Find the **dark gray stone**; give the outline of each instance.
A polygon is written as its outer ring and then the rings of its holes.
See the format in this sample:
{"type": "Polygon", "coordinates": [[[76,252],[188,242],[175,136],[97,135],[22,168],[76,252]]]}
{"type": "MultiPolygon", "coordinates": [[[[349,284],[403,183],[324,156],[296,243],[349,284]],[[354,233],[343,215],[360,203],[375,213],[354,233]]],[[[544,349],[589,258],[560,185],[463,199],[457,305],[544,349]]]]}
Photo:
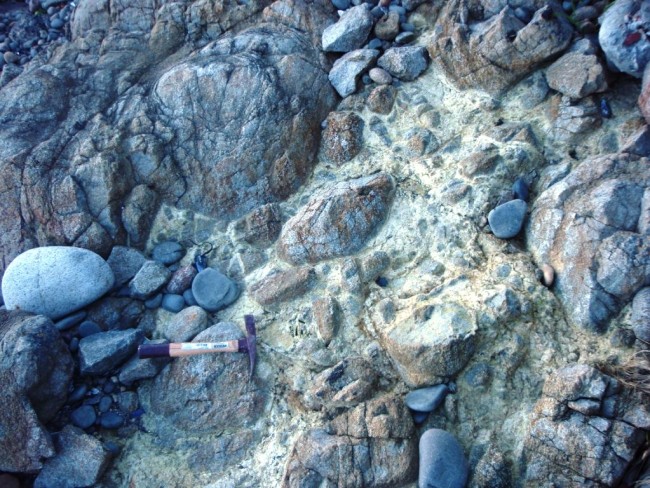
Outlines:
{"type": "Polygon", "coordinates": [[[417,78],[428,66],[428,57],[426,49],[420,46],[407,46],[405,47],[398,47],[389,49],[381,56],[377,62],[378,66],[384,69],[394,77],[404,81],[411,81],[417,78]]]}
{"type": "Polygon", "coordinates": [[[100,426],[103,428],[112,430],[120,428],[124,423],[125,420],[123,416],[115,412],[110,412],[110,411],[101,414],[99,418],[100,426]]]}
{"type": "Polygon", "coordinates": [[[83,321],[79,326],[78,333],[81,338],[87,337],[93,334],[98,333],[103,331],[99,325],[95,322],[91,321],[83,321]]]}
{"type": "Polygon", "coordinates": [[[183,309],[185,305],[185,301],[182,295],[174,294],[164,294],[161,305],[162,305],[162,308],[170,312],[177,313],[183,309]]]}
{"type": "Polygon", "coordinates": [[[638,291],[634,297],[632,304],[631,324],[637,338],[647,343],[650,343],[650,287],[645,287],[638,291]]]}
{"type": "Polygon", "coordinates": [[[164,329],[164,336],[171,342],[187,342],[193,339],[200,332],[207,328],[208,324],[208,315],[201,307],[195,306],[191,306],[181,311],[171,319],[164,329]]]}
{"type": "Polygon", "coordinates": [[[171,276],[169,269],[159,262],[153,261],[146,261],[129,284],[129,288],[133,297],[142,300],[152,297],[157,292],[168,282],[171,276]]]}
{"type": "Polygon", "coordinates": [[[522,228],[526,214],[527,209],[527,205],[524,200],[516,199],[498,206],[488,214],[488,221],[491,229],[495,236],[502,239],[509,239],[514,237],[519,233],[522,228]]]}
{"type": "Polygon", "coordinates": [[[412,410],[419,412],[432,412],[443,402],[449,390],[446,384],[441,384],[425,388],[414,390],[408,393],[405,398],[406,405],[412,410]]]}
{"type": "Polygon", "coordinates": [[[630,136],[624,144],[620,152],[626,152],[645,157],[650,157],[650,126],[645,125],[630,136]]]}
{"type": "Polygon", "coordinates": [[[346,97],[354,93],[357,89],[357,83],[361,74],[367,71],[373,66],[379,55],[379,51],[374,49],[356,49],[344,55],[336,61],[328,76],[331,83],[341,97],[346,97]]]}
{"type": "Polygon", "coordinates": [[[84,405],[76,409],[71,412],[70,417],[71,422],[77,427],[82,429],[86,429],[92,426],[95,422],[97,418],[95,410],[92,406],[88,405],[84,405]]]}
{"type": "Polygon", "coordinates": [[[416,39],[416,36],[414,32],[408,31],[406,32],[402,32],[396,36],[394,41],[397,46],[402,46],[408,44],[412,42],[416,39]]]}
{"type": "Polygon", "coordinates": [[[163,297],[163,293],[159,293],[144,301],[144,304],[147,309],[154,310],[158,308],[162,305],[163,297]]]}
{"type": "Polygon", "coordinates": [[[60,320],[54,323],[55,327],[60,331],[64,331],[69,329],[80,323],[86,317],[87,313],[86,311],[79,311],[60,320]]]}
{"type": "MultiPolygon", "coordinates": [[[[134,382],[155,377],[172,359],[166,357],[160,358],[156,358],[141,360],[136,355],[120,368],[120,372],[118,378],[120,382],[125,385],[130,385],[134,382]]],[[[145,340],[143,344],[154,344],[165,343],[168,341],[162,340],[152,340],[154,341],[145,340]]]]}
{"type": "Polygon", "coordinates": [[[111,397],[107,395],[103,396],[102,396],[98,405],[98,409],[100,413],[105,413],[109,410],[113,403],[113,401],[111,397]]]}
{"type": "Polygon", "coordinates": [[[103,447],[102,443],[94,437],[83,432],[73,426],[65,426],[55,439],[56,456],[46,461],[42,470],[34,482],[34,488],[69,488],[88,487],[96,485],[110,463],[110,454],[103,447]]]}
{"type": "Polygon", "coordinates": [[[235,301],[239,295],[239,288],[235,283],[223,274],[215,269],[211,268],[207,268],[196,275],[192,283],[192,294],[198,305],[210,312],[214,312],[226,307],[235,301]]]}
{"type": "Polygon", "coordinates": [[[136,275],[146,260],[145,256],[138,250],[133,248],[121,246],[114,246],[107,261],[113,272],[115,277],[115,286],[118,287],[125,284],[136,275]]]}
{"type": "Polygon", "coordinates": [[[517,178],[513,184],[512,188],[512,192],[515,199],[523,200],[524,202],[528,202],[529,194],[529,188],[527,182],[522,178],[517,178]]]}
{"type": "Polygon", "coordinates": [[[420,464],[418,482],[420,487],[451,488],[465,488],[468,477],[468,464],[462,447],[453,435],[441,429],[429,429],[421,436],[419,446],[419,460],[420,464]]]}
{"type": "Polygon", "coordinates": [[[191,306],[198,305],[197,301],[195,299],[191,289],[189,289],[184,292],[183,293],[183,297],[187,305],[187,306],[191,306]]]}
{"type": "Polygon", "coordinates": [[[134,354],[138,346],[142,340],[142,335],[141,331],[132,329],[121,331],[111,331],[94,334],[81,340],[79,346],[80,370],[82,374],[89,374],[100,375],[107,374],[120,365],[127,359],[134,354]]]}
{"type": "Polygon", "coordinates": [[[174,241],[165,241],[154,246],[152,253],[152,259],[165,265],[169,265],[178,262],[185,254],[185,250],[182,245],[174,241]]]}
{"type": "Polygon", "coordinates": [[[329,26],[323,31],[322,38],[322,49],[327,52],[348,52],[361,47],[366,41],[374,23],[368,4],[363,4],[347,10],[335,24],[329,26]]]}

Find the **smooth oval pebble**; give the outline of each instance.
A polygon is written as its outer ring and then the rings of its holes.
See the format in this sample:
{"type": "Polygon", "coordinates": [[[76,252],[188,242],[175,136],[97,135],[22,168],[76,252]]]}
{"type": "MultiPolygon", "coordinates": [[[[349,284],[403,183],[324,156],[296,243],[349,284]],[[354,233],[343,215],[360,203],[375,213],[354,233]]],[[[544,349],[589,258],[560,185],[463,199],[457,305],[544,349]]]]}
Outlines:
{"type": "Polygon", "coordinates": [[[512,192],[515,198],[528,202],[529,194],[529,188],[527,182],[522,178],[517,178],[513,184],[512,188],[512,192]]]}
{"type": "Polygon", "coordinates": [[[98,405],[98,407],[99,411],[103,413],[108,411],[110,408],[113,402],[111,397],[107,395],[102,397],[98,405]]]}
{"type": "Polygon", "coordinates": [[[104,412],[100,417],[100,424],[102,428],[109,429],[116,429],[120,427],[124,424],[124,417],[114,412],[104,412]]]}
{"type": "Polygon", "coordinates": [[[547,264],[543,264],[541,269],[542,273],[542,281],[544,285],[548,287],[552,286],[554,281],[555,273],[554,269],[551,265],[547,264]]]}
{"type": "Polygon", "coordinates": [[[420,412],[432,412],[443,402],[449,390],[446,384],[441,384],[430,387],[422,388],[412,391],[406,395],[405,402],[408,407],[412,410],[420,412]]]}
{"type": "Polygon", "coordinates": [[[86,317],[87,313],[86,311],[82,311],[75,313],[64,318],[58,321],[54,324],[56,328],[60,331],[64,331],[71,328],[76,325],[80,323],[86,317]]]}
{"type": "Polygon", "coordinates": [[[183,297],[187,306],[193,306],[198,305],[198,304],[193,294],[191,289],[189,289],[184,292],[183,293],[183,297]]]}
{"type": "Polygon", "coordinates": [[[488,221],[491,229],[495,236],[502,239],[507,239],[515,237],[521,230],[525,218],[527,207],[526,202],[520,199],[510,201],[498,206],[488,214],[488,221]]]}
{"type": "Polygon", "coordinates": [[[468,464],[461,446],[452,434],[440,429],[430,429],[423,434],[419,442],[420,463],[418,483],[420,487],[453,488],[465,488],[468,476],[468,464]]]}
{"type": "Polygon", "coordinates": [[[97,333],[102,332],[101,327],[95,322],[91,320],[82,322],[79,326],[78,332],[80,337],[84,338],[97,333]]]}
{"type": "Polygon", "coordinates": [[[393,80],[391,75],[385,70],[381,68],[377,68],[375,67],[370,70],[368,74],[371,80],[378,84],[391,84],[393,80]]]}
{"type": "Polygon", "coordinates": [[[95,411],[93,407],[89,405],[83,405],[73,411],[70,415],[70,419],[73,424],[79,428],[86,429],[90,427],[95,423],[96,419],[96,415],[95,411]]]}
{"type": "Polygon", "coordinates": [[[191,289],[194,297],[199,306],[210,312],[218,311],[234,301],[238,295],[238,289],[237,285],[224,275],[218,271],[212,268],[207,268],[199,273],[193,281],[191,289]]]}
{"type": "Polygon", "coordinates": [[[9,264],[2,279],[2,292],[7,310],[19,309],[37,314],[45,315],[53,319],[65,316],[93,302],[110,290],[114,283],[114,275],[106,261],[94,252],[76,247],[52,246],[31,249],[19,255],[9,264]]]}
{"type": "Polygon", "coordinates": [[[152,310],[160,307],[162,303],[163,299],[163,295],[164,294],[160,293],[147,300],[145,300],[144,304],[146,308],[152,310]]]}
{"type": "Polygon", "coordinates": [[[174,294],[164,294],[162,301],[162,308],[170,312],[174,313],[178,313],[183,309],[185,305],[185,301],[182,295],[174,294]]]}

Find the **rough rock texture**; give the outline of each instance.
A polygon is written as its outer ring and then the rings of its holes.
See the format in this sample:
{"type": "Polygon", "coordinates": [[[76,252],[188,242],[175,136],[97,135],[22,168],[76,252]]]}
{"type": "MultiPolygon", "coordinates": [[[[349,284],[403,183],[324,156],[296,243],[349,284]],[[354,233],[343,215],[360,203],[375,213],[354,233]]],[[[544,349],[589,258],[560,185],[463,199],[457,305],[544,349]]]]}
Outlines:
{"type": "Polygon", "coordinates": [[[341,97],[346,97],[354,93],[357,89],[357,84],[362,74],[370,69],[379,56],[379,51],[374,49],[357,49],[347,53],[343,56],[335,61],[334,65],[328,76],[331,83],[341,97]]]}
{"type": "Polygon", "coordinates": [[[442,65],[448,74],[463,88],[482,88],[492,93],[499,93],[532,71],[540,64],[563,51],[571,41],[573,29],[564,16],[545,13],[551,6],[542,6],[544,2],[533,2],[538,9],[529,23],[525,24],[517,18],[513,9],[505,6],[500,12],[485,19],[473,17],[474,12],[469,9],[467,3],[459,0],[454,0],[446,3],[437,20],[439,32],[427,46],[431,58],[442,65]]]}
{"type": "Polygon", "coordinates": [[[138,346],[142,340],[142,332],[135,329],[128,330],[117,330],[98,333],[89,336],[82,339],[79,343],[80,370],[82,374],[93,374],[102,375],[110,372],[134,354],[138,346]]]}
{"type": "Polygon", "coordinates": [[[408,412],[399,399],[392,397],[381,397],[363,404],[345,414],[333,419],[329,430],[316,429],[308,431],[297,440],[287,464],[282,486],[287,487],[314,486],[334,486],[351,488],[358,486],[398,486],[415,478],[416,474],[415,453],[417,449],[413,436],[414,428],[408,412]]]}
{"type": "Polygon", "coordinates": [[[532,210],[527,234],[529,246],[537,263],[549,263],[556,270],[555,291],[572,323],[596,331],[603,331],[609,318],[618,312],[647,281],[650,274],[650,254],[647,248],[647,235],[638,233],[643,197],[650,183],[648,160],[624,155],[595,157],[577,166],[572,172],[539,195],[532,210]]]}
{"type": "Polygon", "coordinates": [[[546,72],[546,77],[549,87],[563,94],[573,98],[582,98],[591,94],[605,91],[608,87],[605,77],[605,73],[604,68],[597,57],[592,54],[587,55],[579,52],[571,52],[564,55],[550,66],[546,72]]]}
{"type": "Polygon", "coordinates": [[[50,320],[42,316],[33,316],[24,312],[9,312],[2,310],[0,316],[0,381],[3,386],[3,393],[0,398],[0,470],[14,472],[35,472],[41,468],[43,460],[55,454],[50,436],[41,423],[51,420],[66,400],[69,384],[72,377],[73,363],[70,353],[50,320]]]}
{"type": "Polygon", "coordinates": [[[650,124],[650,63],[648,63],[644,72],[641,92],[639,96],[638,103],[640,109],[646,120],[646,122],[650,124]]]}
{"type": "Polygon", "coordinates": [[[278,251],[281,258],[293,264],[310,263],[334,257],[347,255],[359,250],[385,218],[393,197],[394,183],[391,177],[384,173],[360,178],[337,184],[316,194],[305,207],[285,224],[278,243],[278,251]]]}
{"type": "Polygon", "coordinates": [[[345,112],[331,112],[327,119],[327,126],[323,132],[321,144],[324,155],[327,159],[336,164],[342,164],[350,160],[358,154],[362,147],[364,122],[359,116],[353,113],[345,112]]]}
{"type": "Polygon", "coordinates": [[[274,243],[280,233],[282,226],[282,216],[280,208],[277,204],[267,204],[259,207],[243,218],[235,224],[235,231],[241,234],[243,240],[253,245],[261,247],[266,247],[274,243]]]}
{"type": "Polygon", "coordinates": [[[360,48],[365,42],[373,26],[374,22],[373,18],[370,12],[370,6],[365,3],[347,10],[336,23],[327,27],[322,34],[322,47],[324,51],[331,52],[348,52],[360,48]]]}
{"type": "Polygon", "coordinates": [[[250,292],[253,298],[259,303],[263,305],[268,305],[284,301],[293,299],[303,294],[312,286],[314,278],[314,269],[307,267],[300,267],[302,268],[283,270],[273,270],[261,280],[251,286],[250,292]]]}
{"type": "Polygon", "coordinates": [[[625,470],[643,443],[645,432],[650,426],[650,410],[640,395],[622,391],[617,381],[584,364],[573,364],[557,371],[546,379],[542,397],[536,404],[526,442],[528,467],[526,473],[527,482],[533,484],[551,479],[558,483],[576,483],[581,485],[614,486],[621,480],[625,470]]]}
{"type": "Polygon", "coordinates": [[[408,46],[406,47],[399,47],[388,49],[377,61],[378,66],[387,71],[390,75],[403,81],[411,81],[417,78],[426,68],[428,64],[428,58],[426,49],[420,46],[408,46]]]}

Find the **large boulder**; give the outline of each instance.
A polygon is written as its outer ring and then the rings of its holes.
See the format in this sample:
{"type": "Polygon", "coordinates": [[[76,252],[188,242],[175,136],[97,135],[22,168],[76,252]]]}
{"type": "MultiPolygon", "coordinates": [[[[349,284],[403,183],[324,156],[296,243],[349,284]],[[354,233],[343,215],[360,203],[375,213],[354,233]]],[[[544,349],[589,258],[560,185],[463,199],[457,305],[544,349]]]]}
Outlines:
{"type": "Polygon", "coordinates": [[[527,231],[528,246],[538,264],[550,264],[556,271],[555,290],[571,323],[595,331],[603,331],[611,317],[617,313],[650,278],[650,253],[648,249],[647,232],[640,232],[642,202],[650,184],[650,172],[647,159],[622,154],[595,157],[581,163],[563,179],[543,191],[534,203],[527,231]]]}
{"type": "Polygon", "coordinates": [[[353,254],[361,249],[365,243],[385,219],[394,195],[394,183],[392,177],[385,173],[380,173],[373,175],[359,178],[336,184],[319,192],[293,217],[285,223],[278,244],[278,251],[281,258],[293,264],[313,263],[326,259],[353,254]]]}
{"type": "MultiPolygon", "coordinates": [[[[562,13],[553,13],[554,4],[538,1],[531,2],[537,10],[531,20],[525,24],[518,18],[513,8],[504,5],[498,13],[486,8],[471,9],[468,2],[453,0],[446,3],[438,18],[436,26],[438,33],[427,46],[431,58],[442,66],[461,88],[481,88],[491,93],[500,93],[532,71],[541,64],[562,52],[572,40],[573,29],[562,13]]],[[[486,4],[503,5],[503,3],[485,2],[486,4]]]]}

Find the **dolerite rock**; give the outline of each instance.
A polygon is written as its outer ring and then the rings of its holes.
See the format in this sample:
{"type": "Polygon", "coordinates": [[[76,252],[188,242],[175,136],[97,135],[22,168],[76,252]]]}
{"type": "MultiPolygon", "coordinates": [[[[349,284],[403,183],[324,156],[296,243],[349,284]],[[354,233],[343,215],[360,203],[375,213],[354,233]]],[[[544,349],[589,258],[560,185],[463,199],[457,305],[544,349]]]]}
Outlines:
{"type": "Polygon", "coordinates": [[[412,410],[419,412],[432,412],[443,402],[449,390],[446,384],[441,384],[425,388],[414,390],[408,393],[405,398],[405,404],[412,410]]]}
{"type": "Polygon", "coordinates": [[[399,399],[391,396],[383,396],[361,404],[334,419],[328,428],[309,430],[298,438],[289,457],[281,486],[285,488],[304,486],[307,481],[313,486],[335,486],[343,488],[352,488],[362,486],[401,486],[415,480],[417,468],[417,448],[414,433],[414,426],[406,408],[399,399]]]}
{"type": "Polygon", "coordinates": [[[374,49],[359,49],[349,52],[337,60],[335,62],[328,76],[331,83],[341,97],[346,97],[354,93],[357,89],[357,83],[362,73],[368,71],[375,62],[379,55],[379,51],[374,49]]]}
{"type": "Polygon", "coordinates": [[[146,261],[145,256],[138,250],[133,248],[122,246],[114,246],[107,260],[108,264],[111,268],[115,277],[115,286],[119,287],[125,284],[134,277],[146,261]]]}
{"type": "Polygon", "coordinates": [[[80,370],[81,374],[87,374],[102,375],[110,372],[117,367],[134,354],[138,346],[142,341],[142,331],[132,329],[128,330],[111,331],[94,334],[81,340],[79,344],[80,370]]]}
{"type": "Polygon", "coordinates": [[[535,405],[525,443],[526,468],[525,477],[527,483],[533,485],[545,482],[550,479],[559,484],[572,485],[616,486],[633,460],[646,435],[645,431],[650,425],[650,412],[640,393],[622,390],[618,381],[585,364],[572,364],[556,371],[546,378],[541,399],[535,405]]]}
{"type": "Polygon", "coordinates": [[[394,87],[386,85],[375,88],[369,95],[367,101],[368,108],[375,113],[384,114],[388,114],[392,109],[396,96],[396,91],[394,87]]]}
{"type": "Polygon", "coordinates": [[[212,268],[206,268],[197,274],[192,283],[192,293],[199,306],[210,312],[214,312],[226,307],[235,301],[239,296],[239,287],[233,281],[217,270],[212,268]]]}
{"type": "Polygon", "coordinates": [[[322,47],[325,52],[348,52],[360,48],[366,41],[375,21],[371,15],[369,5],[365,3],[345,11],[338,21],[324,30],[322,36],[322,47]]]}
{"type": "Polygon", "coordinates": [[[642,277],[647,275],[647,268],[650,258],[647,254],[647,238],[638,231],[642,229],[644,196],[650,183],[650,171],[647,160],[627,154],[619,154],[589,158],[579,165],[565,177],[540,194],[534,204],[527,229],[527,244],[538,266],[549,264],[555,271],[554,291],[563,305],[566,315],[571,323],[594,331],[603,331],[610,317],[618,313],[625,304],[644,285],[642,277]]]}
{"type": "Polygon", "coordinates": [[[164,328],[164,336],[171,342],[185,342],[189,341],[202,331],[207,328],[208,322],[208,315],[200,306],[191,306],[174,315],[164,328]]]}
{"type": "Polygon", "coordinates": [[[613,4],[605,11],[600,20],[601,26],[598,35],[598,39],[610,65],[617,70],[631,75],[637,78],[641,78],[644,70],[650,59],[650,40],[641,32],[650,30],[650,4],[642,0],[619,0],[613,4]]]}
{"type": "Polygon", "coordinates": [[[234,227],[235,231],[243,240],[252,245],[260,247],[266,247],[275,242],[279,235],[282,227],[282,214],[279,205],[273,203],[258,207],[236,223],[234,227]]]}
{"type": "Polygon", "coordinates": [[[89,250],[71,247],[52,246],[32,249],[23,253],[9,264],[2,279],[2,293],[5,305],[8,310],[18,309],[44,315],[54,319],[64,316],[93,302],[111,289],[114,283],[114,275],[109,265],[100,256],[89,250]]]}
{"type": "MultiPolygon", "coordinates": [[[[207,354],[193,357],[189,360],[174,361],[157,376],[150,393],[150,409],[178,428],[194,433],[215,432],[226,430],[231,431],[253,425],[257,420],[265,401],[265,393],[256,384],[255,377],[249,383],[249,359],[247,354],[207,354]],[[185,406],[179,410],[178,405],[185,406]]],[[[214,342],[244,338],[242,331],[235,324],[222,322],[212,326],[196,336],[193,342],[214,342]]]]}
{"type": "Polygon", "coordinates": [[[637,338],[647,343],[650,343],[650,287],[644,287],[634,297],[632,304],[631,324],[637,338]]]}
{"type": "Polygon", "coordinates": [[[129,288],[133,297],[142,300],[152,297],[157,292],[162,289],[171,277],[171,271],[161,263],[154,261],[146,261],[129,284],[129,288]]]}
{"type": "Polygon", "coordinates": [[[428,66],[428,57],[426,49],[421,46],[407,46],[388,49],[377,61],[378,66],[387,71],[390,75],[403,81],[411,81],[416,79],[428,66]]]}
{"type": "Polygon", "coordinates": [[[605,76],[605,70],[597,56],[590,54],[584,54],[580,52],[569,52],[553,63],[546,71],[546,77],[549,87],[563,94],[573,98],[582,98],[591,94],[606,91],[608,87],[605,76]]]}
{"type": "Polygon", "coordinates": [[[400,28],[400,20],[399,15],[396,11],[392,11],[377,21],[374,28],[374,33],[377,38],[382,40],[391,41],[399,34],[400,28]]]}
{"type": "Polygon", "coordinates": [[[277,269],[272,271],[259,281],[253,284],[250,289],[251,297],[261,305],[269,305],[293,299],[302,295],[308,291],[314,283],[315,277],[315,272],[313,268],[305,267],[295,269],[281,270],[277,269]]]}
{"type": "Polygon", "coordinates": [[[44,466],[34,482],[34,488],[48,488],[52,487],[71,488],[94,486],[99,480],[108,466],[111,458],[110,453],[104,449],[101,441],[92,436],[87,434],[76,428],[68,425],[55,437],[56,456],[45,462],[44,466]]]}
{"type": "Polygon", "coordinates": [[[51,321],[43,316],[35,316],[22,312],[10,312],[0,309],[0,384],[4,386],[0,399],[0,471],[32,473],[41,469],[43,460],[55,454],[50,436],[42,424],[52,419],[65,402],[73,370],[73,362],[67,347],[51,321]]]}
{"type": "Polygon", "coordinates": [[[524,200],[515,199],[498,206],[488,213],[488,220],[490,228],[496,237],[503,239],[509,239],[515,237],[522,229],[527,209],[527,204],[524,200]]]}
{"type": "Polygon", "coordinates": [[[362,147],[364,122],[358,115],[352,112],[331,112],[327,119],[327,126],[322,135],[321,143],[325,157],[330,161],[338,165],[342,164],[349,161],[357,155],[362,147]]]}
{"type": "Polygon", "coordinates": [[[462,447],[453,435],[446,431],[439,429],[429,429],[421,436],[419,444],[419,471],[418,484],[422,487],[429,487],[464,488],[468,479],[469,467],[462,447]]]}
{"type": "Polygon", "coordinates": [[[408,385],[414,387],[421,387],[438,382],[443,378],[452,376],[465,366],[473,354],[476,340],[477,327],[473,312],[455,303],[421,305],[416,309],[403,310],[398,312],[395,319],[382,325],[378,330],[380,342],[394,362],[399,374],[408,385]]]}
{"type": "Polygon", "coordinates": [[[313,378],[311,387],[305,392],[305,405],[314,410],[342,408],[348,408],[356,405],[366,400],[374,392],[378,376],[367,361],[359,357],[352,357],[344,360],[332,367],[327,369],[313,378]]]}
{"type": "Polygon", "coordinates": [[[385,218],[394,195],[394,183],[392,177],[385,173],[372,175],[339,183],[318,192],[295,216],[285,223],[278,244],[278,251],[280,258],[293,264],[312,263],[325,259],[348,255],[359,251],[385,218]]]}
{"type": "Polygon", "coordinates": [[[573,37],[573,28],[560,11],[557,15],[552,11],[552,4],[546,5],[537,2],[538,9],[529,23],[525,24],[516,16],[515,10],[507,6],[495,12],[485,12],[485,17],[470,28],[467,23],[472,16],[469,5],[460,0],[453,0],[446,3],[437,19],[436,28],[438,32],[427,46],[431,59],[440,64],[461,88],[481,88],[493,94],[502,92],[510,86],[530,73],[538,66],[566,49],[573,37]]]}

